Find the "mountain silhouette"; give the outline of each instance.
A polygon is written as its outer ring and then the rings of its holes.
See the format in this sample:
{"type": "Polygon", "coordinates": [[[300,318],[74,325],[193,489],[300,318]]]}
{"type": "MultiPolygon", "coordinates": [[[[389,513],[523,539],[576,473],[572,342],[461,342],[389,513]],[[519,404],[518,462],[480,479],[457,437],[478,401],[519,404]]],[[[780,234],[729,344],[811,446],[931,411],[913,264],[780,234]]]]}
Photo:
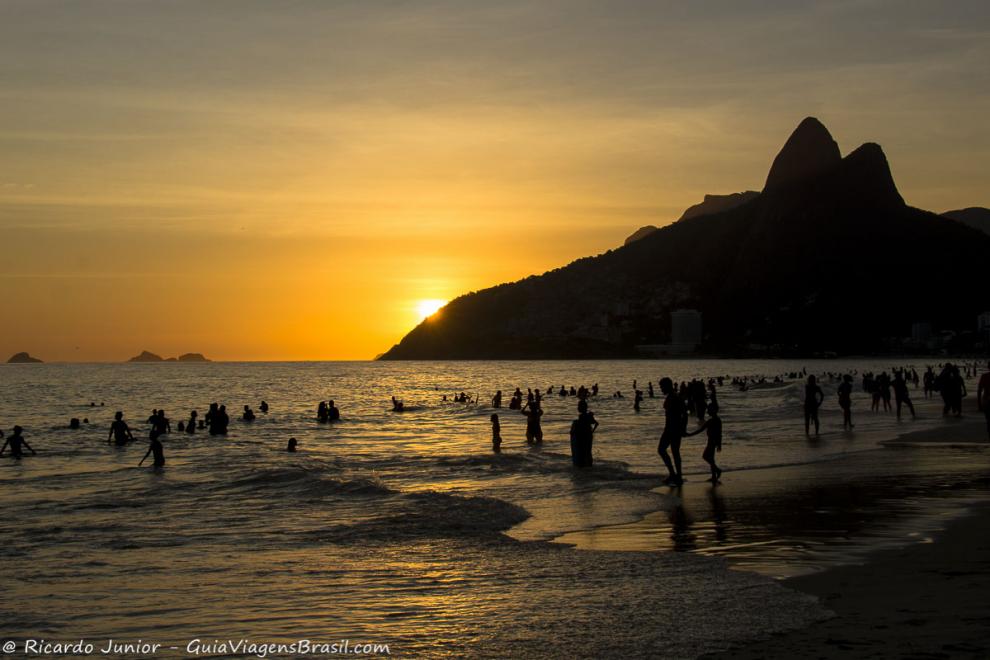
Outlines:
{"type": "Polygon", "coordinates": [[[529,358],[610,357],[635,355],[635,345],[670,342],[670,313],[682,307],[702,311],[704,328],[703,349],[712,353],[737,354],[756,348],[791,354],[827,351],[847,353],[883,350],[888,338],[909,336],[912,321],[926,320],[940,328],[969,329],[990,301],[981,286],[990,237],[964,225],[906,205],[896,187],[881,146],[867,142],[843,158],[834,139],[816,118],[802,121],[773,161],[763,192],[733,208],[680,220],[622,247],[537,276],[461,296],[406,335],[382,359],[529,358]]]}
{"type": "Polygon", "coordinates": [[[970,207],[962,209],[949,211],[942,214],[942,216],[959,222],[990,235],[990,209],[979,207],[970,207]]]}
{"type": "Polygon", "coordinates": [[[21,363],[19,364],[32,363],[42,363],[43,361],[30,355],[28,352],[19,352],[10,357],[7,362],[12,364],[21,363]]]}
{"type": "MultiPolygon", "coordinates": [[[[703,201],[686,209],[677,221],[683,220],[702,215],[712,214],[730,209],[749,201],[759,195],[755,190],[725,195],[706,194],[703,201]]],[[[624,245],[627,245],[652,233],[659,228],[653,225],[647,225],[642,227],[625,239],[624,245]]]]}

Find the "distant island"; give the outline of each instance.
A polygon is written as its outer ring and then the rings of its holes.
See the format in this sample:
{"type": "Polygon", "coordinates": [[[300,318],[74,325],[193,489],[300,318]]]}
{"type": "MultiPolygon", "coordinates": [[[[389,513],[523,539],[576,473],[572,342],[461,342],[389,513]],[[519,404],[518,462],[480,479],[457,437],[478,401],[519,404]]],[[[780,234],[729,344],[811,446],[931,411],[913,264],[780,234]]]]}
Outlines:
{"type": "Polygon", "coordinates": [[[413,329],[380,359],[521,359],[635,357],[668,347],[714,355],[832,355],[933,349],[984,350],[990,338],[978,333],[978,321],[990,308],[986,295],[960,283],[984,282],[990,236],[962,223],[959,214],[940,215],[906,205],[898,190],[881,146],[866,143],[844,156],[823,123],[809,116],[798,125],[772,163],[762,191],[708,197],[671,224],[657,229],[647,226],[631,235],[624,246],[546,273],[458,297],[413,329]]]}
{"type": "Polygon", "coordinates": [[[187,353],[177,357],[164,358],[157,354],[146,351],[142,351],[139,355],[129,359],[128,362],[211,362],[206,357],[199,353],[187,353]]]}
{"type": "Polygon", "coordinates": [[[20,364],[33,363],[42,363],[42,360],[31,356],[28,352],[19,352],[10,357],[7,362],[12,364],[16,363],[20,364]]]}

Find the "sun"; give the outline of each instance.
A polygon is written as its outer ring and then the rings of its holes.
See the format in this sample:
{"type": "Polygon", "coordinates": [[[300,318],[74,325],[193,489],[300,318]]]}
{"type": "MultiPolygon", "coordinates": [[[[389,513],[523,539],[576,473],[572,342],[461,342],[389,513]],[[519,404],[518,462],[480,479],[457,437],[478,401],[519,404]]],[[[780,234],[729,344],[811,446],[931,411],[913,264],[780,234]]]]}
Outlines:
{"type": "Polygon", "coordinates": [[[447,300],[437,299],[423,299],[418,302],[416,309],[421,319],[425,319],[433,315],[445,305],[447,304],[447,300]]]}

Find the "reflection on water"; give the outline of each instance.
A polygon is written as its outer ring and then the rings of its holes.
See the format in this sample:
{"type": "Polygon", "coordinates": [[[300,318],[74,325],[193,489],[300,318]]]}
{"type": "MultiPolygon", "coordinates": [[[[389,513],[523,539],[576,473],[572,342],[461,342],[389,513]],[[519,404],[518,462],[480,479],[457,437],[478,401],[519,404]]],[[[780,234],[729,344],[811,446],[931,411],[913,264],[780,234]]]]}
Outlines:
{"type": "MultiPolygon", "coordinates": [[[[503,454],[490,453],[490,407],[442,402],[442,393],[600,383],[601,391],[627,390],[630,381],[812,369],[841,370],[854,364],[774,361],[599,361],[595,362],[77,365],[0,366],[0,428],[21,424],[38,457],[0,461],[0,487],[5,505],[0,531],[10,570],[0,591],[0,637],[224,638],[245,635],[265,640],[307,637],[391,642],[404,656],[533,656],[689,656],[823,617],[817,602],[756,574],[729,572],[711,555],[776,576],[853,556],[873,540],[884,542],[921,530],[969,497],[988,461],[981,451],[873,451],[875,435],[895,425],[890,416],[861,417],[855,434],[842,434],[840,419],[825,415],[822,437],[814,443],[793,432],[800,424],[800,384],[719,393],[726,430],[723,486],[711,487],[700,455],[703,441],[683,443],[688,482],[681,488],[658,487],[661,470],[654,447],[662,421],[659,399],[647,400],[637,416],[628,400],[593,399],[597,420],[594,470],[573,470],[567,432],[575,413],[573,399],[553,397],[544,402],[545,445],[536,451],[525,447],[523,416],[502,408],[503,454]],[[146,449],[146,418],[152,407],[170,410],[173,423],[217,400],[233,411],[265,398],[272,410],[250,423],[233,420],[227,437],[173,433],[164,440],[168,466],[160,473],[135,467],[146,449]],[[122,410],[142,441],[119,449],[107,444],[106,431],[115,410],[122,410]],[[333,398],[342,411],[341,423],[316,423],[316,402],[333,398]],[[627,552],[583,552],[549,541],[557,537],[580,546],[627,552]],[[406,400],[409,412],[393,413],[388,403],[392,393],[406,400]],[[680,595],[677,620],[668,616],[672,592],[680,595]],[[80,431],[66,428],[70,417],[91,419],[80,431]],[[297,454],[283,451],[289,436],[300,440],[297,454]],[[721,629],[708,625],[712,610],[723,618],[721,629]]],[[[917,427],[941,423],[924,413],[917,427]]]]}
{"type": "Polygon", "coordinates": [[[656,490],[665,496],[660,509],[635,522],[561,535],[557,540],[587,549],[693,552],[727,559],[733,566],[780,578],[819,570],[831,565],[861,561],[865,554],[877,548],[922,540],[972,503],[987,498],[990,485],[986,472],[990,459],[983,450],[941,448],[937,450],[885,450],[852,456],[827,463],[727,473],[721,485],[689,483],[679,488],[661,487],[656,490]]]}

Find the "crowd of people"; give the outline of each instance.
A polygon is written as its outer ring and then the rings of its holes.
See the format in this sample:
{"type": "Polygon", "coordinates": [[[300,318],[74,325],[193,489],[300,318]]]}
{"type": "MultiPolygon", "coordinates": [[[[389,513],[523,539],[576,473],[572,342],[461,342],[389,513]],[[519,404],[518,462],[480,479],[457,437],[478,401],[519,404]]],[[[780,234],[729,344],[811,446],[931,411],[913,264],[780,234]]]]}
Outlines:
{"type": "MultiPolygon", "coordinates": [[[[712,483],[719,483],[722,472],[715,459],[722,448],[723,428],[717,392],[729,377],[718,376],[704,380],[698,379],[677,383],[666,377],[658,379],[658,389],[663,398],[664,426],[660,434],[657,452],[668,473],[663,483],[676,486],[683,483],[681,444],[683,438],[705,433],[707,441],[701,457],[709,465],[712,483]],[[695,416],[699,424],[694,431],[687,431],[688,421],[695,416]]],[[[897,419],[905,409],[914,419],[916,415],[909,388],[922,386],[926,399],[938,393],[943,399],[943,415],[962,416],[962,399],[967,395],[964,377],[977,377],[978,365],[938,364],[938,372],[930,365],[921,377],[913,367],[895,368],[888,372],[861,374],[862,390],[870,395],[872,412],[896,410],[897,419]]],[[[837,383],[836,392],[845,432],[853,429],[852,392],[855,373],[824,373],[819,376],[803,370],[774,376],[732,377],[730,384],[743,392],[754,386],[773,386],[801,378],[805,379],[803,404],[806,435],[820,432],[819,412],[826,398],[820,382],[837,383]]],[[[573,465],[579,468],[592,468],[594,434],[600,424],[589,407],[589,400],[598,396],[600,387],[595,383],[592,387],[559,385],[546,388],[546,396],[577,397],[577,416],[570,424],[570,446],[573,465]]],[[[515,388],[508,407],[526,416],[525,441],[529,447],[540,447],[544,440],[542,424],[544,395],[540,390],[515,388]]],[[[177,431],[192,434],[204,429],[212,436],[226,436],[230,420],[224,405],[213,402],[201,420],[196,410],[191,410],[188,420],[177,423],[177,431]]],[[[165,410],[155,409],[146,421],[150,427],[148,450],[140,464],[153,455],[153,466],[160,469],[166,463],[161,439],[173,430],[165,410]]],[[[119,410],[110,426],[107,442],[119,446],[137,441],[119,410]]],[[[37,454],[24,438],[22,428],[15,425],[0,450],[0,457],[9,449],[11,457],[21,458],[26,450],[37,454]]],[[[988,437],[990,433],[990,366],[989,362],[977,386],[977,407],[986,416],[988,437]]],[[[316,417],[321,424],[340,420],[340,412],[334,401],[319,401],[316,417]]],[[[656,392],[651,381],[643,391],[635,379],[631,387],[635,395],[632,411],[639,413],[646,397],[655,398],[656,392]]],[[[491,413],[492,451],[500,454],[503,443],[499,413],[491,413]]],[[[453,402],[478,404],[478,399],[461,392],[453,396],[453,402]]],[[[502,391],[497,390],[490,401],[493,409],[502,408],[502,391]]],[[[245,404],[242,421],[251,422],[257,418],[251,407],[245,404]]],[[[392,410],[399,413],[407,410],[402,401],[392,396],[392,410]]],[[[299,442],[291,437],[285,449],[294,453],[299,442]]],[[[265,415],[269,410],[269,404],[262,400],[258,409],[265,415]]],[[[79,419],[70,420],[70,428],[80,428],[79,419]]],[[[624,398],[619,390],[612,398],[624,398]]]]}

